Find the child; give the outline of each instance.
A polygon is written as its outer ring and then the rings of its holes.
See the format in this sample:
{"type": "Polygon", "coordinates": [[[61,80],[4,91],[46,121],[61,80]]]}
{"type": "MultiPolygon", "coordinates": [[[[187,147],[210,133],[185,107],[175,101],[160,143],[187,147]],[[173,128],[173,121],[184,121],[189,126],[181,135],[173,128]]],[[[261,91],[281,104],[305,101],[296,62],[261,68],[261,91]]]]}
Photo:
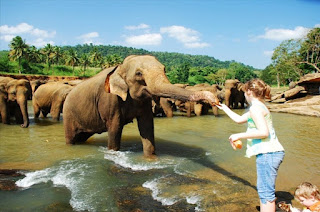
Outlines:
{"type": "Polygon", "coordinates": [[[295,199],[299,201],[302,205],[306,206],[310,211],[315,212],[320,212],[320,193],[318,187],[308,182],[304,182],[300,184],[295,191],[295,199]]]}
{"type": "Polygon", "coordinates": [[[260,200],[260,210],[263,212],[270,211],[275,212],[275,183],[278,169],[284,157],[284,149],[279,142],[272,124],[271,114],[264,103],[264,97],[270,97],[270,87],[261,80],[259,79],[254,79],[247,82],[244,87],[246,100],[250,105],[249,111],[245,113],[241,116],[231,110],[224,104],[217,105],[218,108],[223,110],[231,119],[237,123],[247,123],[247,131],[242,133],[233,134],[228,138],[232,146],[233,142],[240,139],[247,139],[247,144],[246,157],[256,156],[257,180],[257,188],[260,200]]]}

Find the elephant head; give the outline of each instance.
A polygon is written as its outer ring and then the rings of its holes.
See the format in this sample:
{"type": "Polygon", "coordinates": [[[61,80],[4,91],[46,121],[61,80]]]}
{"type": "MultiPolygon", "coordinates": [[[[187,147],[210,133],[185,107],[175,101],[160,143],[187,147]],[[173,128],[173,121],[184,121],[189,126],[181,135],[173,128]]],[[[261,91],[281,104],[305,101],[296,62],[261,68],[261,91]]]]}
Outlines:
{"type": "Polygon", "coordinates": [[[237,79],[230,79],[225,81],[225,103],[228,107],[232,107],[236,108],[238,107],[238,103],[241,103],[242,107],[244,107],[245,100],[244,93],[244,88],[243,83],[242,83],[237,79]]]}
{"type": "Polygon", "coordinates": [[[149,98],[151,99],[153,95],[163,97],[167,97],[181,100],[186,101],[190,100],[193,101],[197,101],[204,100],[209,98],[216,103],[216,99],[208,92],[194,92],[181,88],[170,83],[165,73],[165,68],[155,57],[146,55],[144,56],[137,56],[133,55],[128,57],[124,60],[123,64],[118,66],[114,72],[110,73],[109,78],[110,92],[119,96],[125,101],[129,92],[131,98],[136,100],[141,99],[149,98]]]}
{"type": "Polygon", "coordinates": [[[16,117],[16,121],[21,124],[21,127],[25,128],[29,126],[29,121],[27,105],[27,100],[30,98],[32,91],[29,80],[22,79],[18,80],[13,80],[7,83],[8,100],[11,106],[12,105],[18,104],[18,108],[13,107],[9,109],[13,109],[18,111],[12,111],[15,113],[16,117]]]}

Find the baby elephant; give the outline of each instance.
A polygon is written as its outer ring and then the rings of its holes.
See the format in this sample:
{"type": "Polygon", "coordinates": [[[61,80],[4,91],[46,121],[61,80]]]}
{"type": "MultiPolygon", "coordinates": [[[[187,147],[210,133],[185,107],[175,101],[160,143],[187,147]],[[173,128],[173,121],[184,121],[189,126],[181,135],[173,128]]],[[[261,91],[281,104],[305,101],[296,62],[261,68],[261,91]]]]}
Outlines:
{"type": "Polygon", "coordinates": [[[32,101],[34,112],[35,118],[39,118],[40,112],[42,113],[43,117],[46,117],[49,112],[52,116],[52,120],[59,121],[60,117],[60,113],[62,112],[64,102],[67,96],[71,90],[72,90],[73,86],[65,84],[61,82],[50,82],[48,83],[40,86],[35,92],[33,96],[32,101]]]}

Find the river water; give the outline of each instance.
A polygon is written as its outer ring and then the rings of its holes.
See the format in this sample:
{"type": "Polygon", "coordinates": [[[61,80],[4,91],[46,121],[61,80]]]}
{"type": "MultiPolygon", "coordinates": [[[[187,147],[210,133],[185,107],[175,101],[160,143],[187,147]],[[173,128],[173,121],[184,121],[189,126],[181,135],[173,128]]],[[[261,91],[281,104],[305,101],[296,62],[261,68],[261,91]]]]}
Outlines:
{"type": "MultiPolygon", "coordinates": [[[[259,201],[256,189],[256,179],[255,158],[245,158],[245,147],[240,150],[233,150],[228,141],[229,134],[245,131],[246,126],[235,124],[223,112],[218,118],[211,115],[188,118],[178,112],[173,118],[155,118],[155,132],[157,160],[148,160],[143,157],[142,147],[136,122],[126,125],[123,130],[121,151],[111,151],[106,148],[107,133],[97,134],[90,138],[85,144],[69,146],[65,144],[63,125],[62,121],[54,122],[49,118],[34,121],[30,102],[29,108],[31,123],[29,128],[24,129],[17,125],[0,125],[0,169],[19,169],[25,175],[18,177],[12,177],[19,189],[8,191],[0,190],[0,205],[1,211],[255,211],[259,201]]],[[[319,161],[320,149],[320,118],[278,113],[272,113],[275,128],[280,141],[286,150],[285,159],[280,167],[276,187],[278,199],[292,200],[293,205],[300,206],[292,198],[295,187],[303,181],[308,181],[320,186],[320,165],[319,161]]],[[[241,115],[245,110],[236,110],[241,115]]]]}

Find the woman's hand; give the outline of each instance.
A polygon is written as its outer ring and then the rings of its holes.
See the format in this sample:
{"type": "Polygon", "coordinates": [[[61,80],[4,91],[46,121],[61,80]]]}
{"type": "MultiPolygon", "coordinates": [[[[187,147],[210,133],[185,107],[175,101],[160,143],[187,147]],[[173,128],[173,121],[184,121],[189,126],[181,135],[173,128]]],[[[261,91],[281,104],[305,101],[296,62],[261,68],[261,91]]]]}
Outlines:
{"type": "Polygon", "coordinates": [[[224,104],[220,103],[216,105],[218,108],[225,111],[225,109],[229,108],[224,104]]]}

